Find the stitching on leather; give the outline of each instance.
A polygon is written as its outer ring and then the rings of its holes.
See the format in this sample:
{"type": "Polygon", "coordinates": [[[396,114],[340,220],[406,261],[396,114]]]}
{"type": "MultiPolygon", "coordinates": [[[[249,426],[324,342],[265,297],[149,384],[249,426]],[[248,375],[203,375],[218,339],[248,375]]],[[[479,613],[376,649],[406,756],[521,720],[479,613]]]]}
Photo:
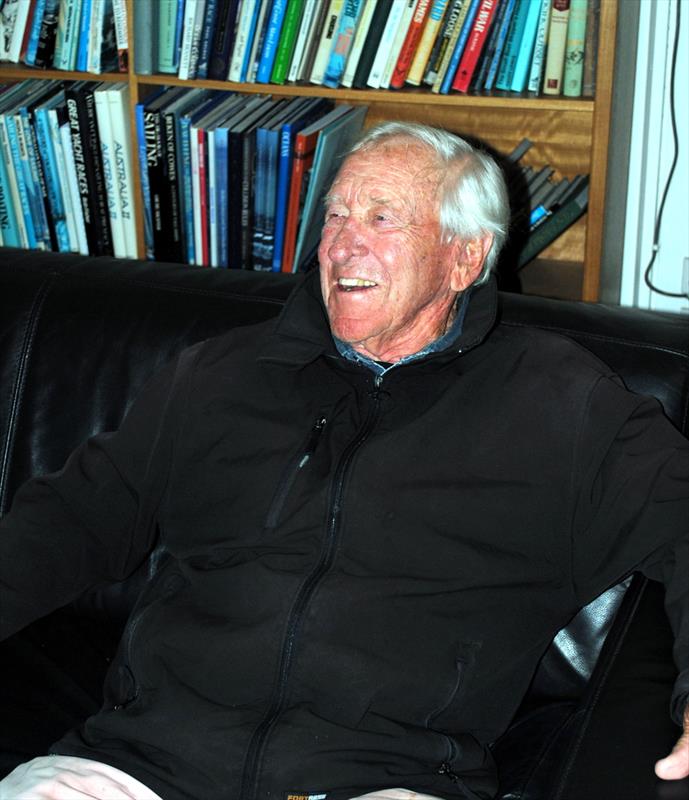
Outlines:
{"type": "Polygon", "coordinates": [[[0,510],[5,505],[10,464],[14,445],[17,426],[27,377],[29,369],[29,364],[37,327],[43,305],[51,287],[58,276],[57,272],[51,271],[41,282],[35,294],[24,331],[12,393],[9,413],[6,439],[0,464],[0,510]]]}
{"type": "Polygon", "coordinates": [[[677,349],[641,341],[626,339],[579,330],[538,323],[524,323],[502,319],[501,324],[512,327],[532,329],[536,328],[562,334],[577,339],[587,339],[618,344],[629,347],[651,350],[657,352],[662,352],[683,358],[689,358],[689,350],[677,349]]]}
{"type": "MultiPolygon", "coordinates": [[[[595,684],[593,691],[589,692],[584,705],[584,715],[578,733],[570,747],[570,752],[565,762],[560,779],[556,785],[552,800],[560,800],[565,789],[567,780],[572,770],[595,709],[623,644],[649,580],[638,576],[641,583],[640,587],[631,598],[631,608],[625,611],[625,616],[621,630],[609,633],[599,658],[602,674],[598,677],[596,668],[590,682],[595,684]],[[615,638],[610,648],[604,647],[609,641],[612,634],[615,638]]],[[[623,603],[616,615],[615,622],[622,611],[624,606],[624,600],[629,600],[633,583],[627,590],[623,603]]]]}

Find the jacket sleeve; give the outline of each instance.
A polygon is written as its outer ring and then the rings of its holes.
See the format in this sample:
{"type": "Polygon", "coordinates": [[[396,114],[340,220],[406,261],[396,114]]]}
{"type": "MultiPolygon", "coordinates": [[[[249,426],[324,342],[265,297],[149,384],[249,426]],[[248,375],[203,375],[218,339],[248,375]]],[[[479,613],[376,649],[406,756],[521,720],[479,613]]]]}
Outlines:
{"type": "Polygon", "coordinates": [[[658,401],[631,394],[615,379],[601,378],[593,390],[581,425],[573,474],[574,520],[572,535],[572,563],[574,588],[580,603],[585,604],[631,571],[640,571],[650,578],[664,583],[666,592],[665,606],[675,635],[674,657],[680,671],[673,694],[672,715],[679,724],[689,694],[689,443],[664,416],[658,401]]]}
{"type": "Polygon", "coordinates": [[[59,472],[31,479],[18,490],[10,510],[0,521],[0,640],[32,621],[69,602],[100,582],[126,578],[145,558],[156,541],[155,511],[164,483],[166,454],[172,449],[169,427],[162,424],[172,413],[176,369],[172,363],[151,379],[130,409],[117,433],[99,434],[79,447],[59,472]]]}

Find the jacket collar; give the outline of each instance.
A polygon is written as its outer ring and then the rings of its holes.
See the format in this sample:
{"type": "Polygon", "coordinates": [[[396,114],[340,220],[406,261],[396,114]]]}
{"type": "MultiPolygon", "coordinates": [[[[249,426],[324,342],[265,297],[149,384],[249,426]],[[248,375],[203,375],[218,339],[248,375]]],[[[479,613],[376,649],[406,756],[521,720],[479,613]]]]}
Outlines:
{"type": "MultiPolygon", "coordinates": [[[[326,310],[322,299],[318,271],[314,269],[305,275],[289,297],[274,327],[268,336],[259,358],[296,367],[304,365],[324,354],[340,358],[331,334],[326,310]]],[[[487,283],[472,290],[461,334],[444,352],[449,355],[459,354],[475,347],[483,341],[495,324],[497,315],[497,292],[495,280],[492,276],[487,283]]]]}

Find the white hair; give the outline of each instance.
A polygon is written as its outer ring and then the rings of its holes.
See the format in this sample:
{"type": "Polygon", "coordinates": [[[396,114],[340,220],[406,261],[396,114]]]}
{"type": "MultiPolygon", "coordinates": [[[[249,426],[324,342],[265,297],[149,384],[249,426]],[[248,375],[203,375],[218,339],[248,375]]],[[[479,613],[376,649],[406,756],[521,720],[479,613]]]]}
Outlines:
{"type": "Polygon", "coordinates": [[[484,283],[494,267],[508,232],[510,212],[506,184],[502,171],[492,157],[455,134],[418,123],[392,121],[379,124],[367,130],[349,151],[347,155],[399,139],[415,141],[430,148],[440,163],[444,176],[441,184],[440,219],[442,236],[456,236],[465,241],[480,238],[488,234],[492,235],[492,243],[481,272],[473,285],[484,283]]]}

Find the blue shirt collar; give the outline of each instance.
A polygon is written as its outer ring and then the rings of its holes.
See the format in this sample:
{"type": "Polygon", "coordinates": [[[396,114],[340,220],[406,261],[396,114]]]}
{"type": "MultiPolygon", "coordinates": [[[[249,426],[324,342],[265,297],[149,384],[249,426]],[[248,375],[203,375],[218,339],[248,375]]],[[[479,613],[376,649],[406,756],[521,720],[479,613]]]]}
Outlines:
{"type": "Polygon", "coordinates": [[[370,369],[377,377],[381,377],[390,370],[401,365],[418,360],[426,356],[443,350],[450,346],[458,339],[462,332],[464,320],[469,300],[470,290],[466,290],[457,300],[457,313],[450,328],[440,337],[434,340],[421,350],[413,354],[407,356],[392,364],[382,364],[358,352],[348,343],[333,336],[336,347],[341,356],[370,369]]]}

